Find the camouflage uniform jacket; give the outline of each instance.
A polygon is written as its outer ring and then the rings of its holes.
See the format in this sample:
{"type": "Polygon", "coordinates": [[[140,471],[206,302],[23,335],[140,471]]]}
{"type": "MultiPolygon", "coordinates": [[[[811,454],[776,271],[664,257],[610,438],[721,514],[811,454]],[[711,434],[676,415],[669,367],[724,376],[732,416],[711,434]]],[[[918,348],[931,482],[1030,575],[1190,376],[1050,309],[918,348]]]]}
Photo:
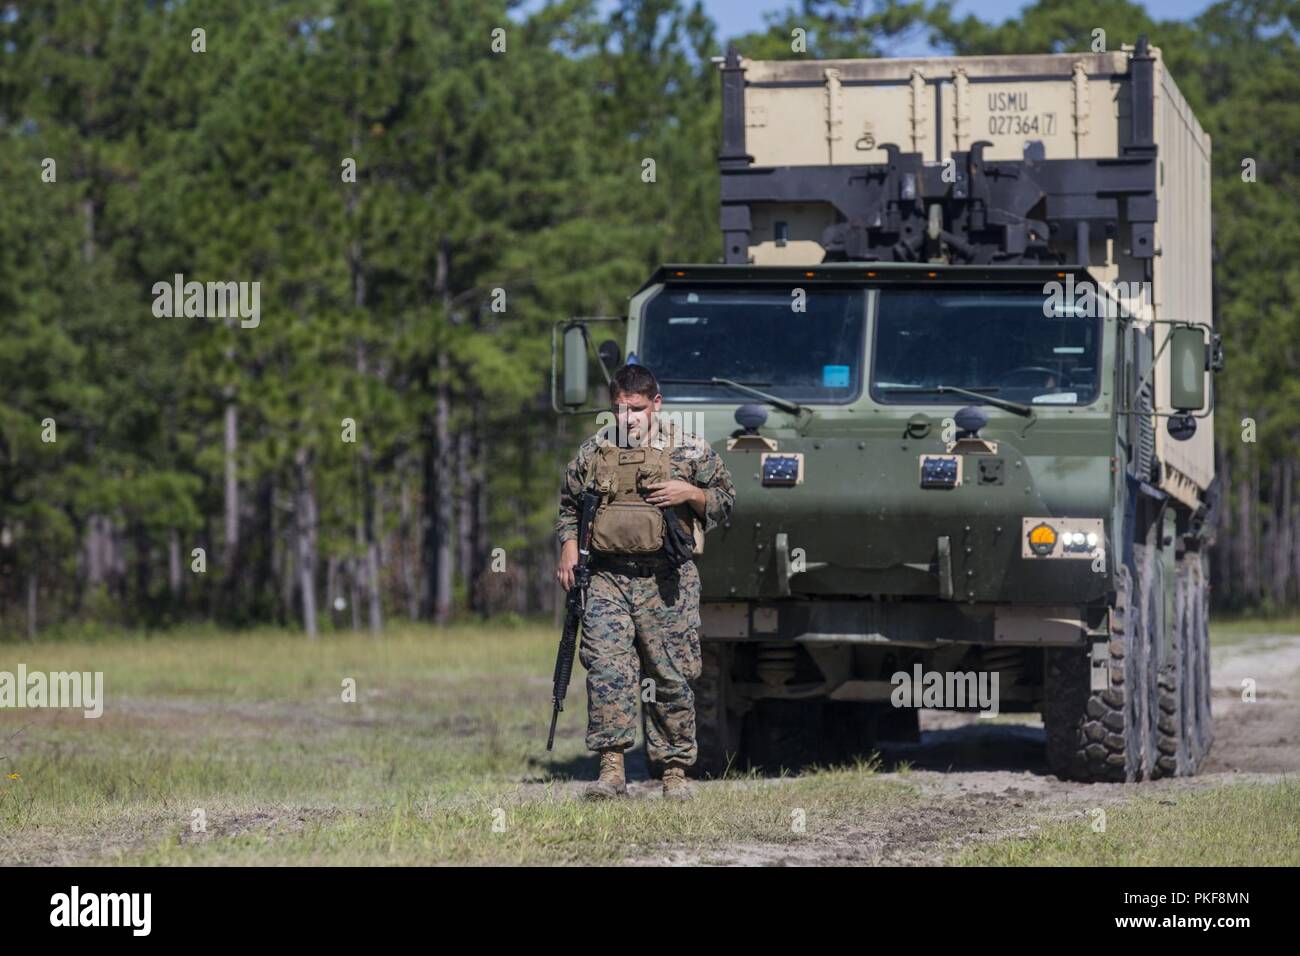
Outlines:
{"type": "MultiPolygon", "coordinates": [[[[706,490],[704,526],[706,532],[728,519],[735,500],[735,490],[728,470],[718,454],[703,437],[682,432],[677,425],[665,422],[661,416],[656,416],[649,445],[659,448],[670,447],[670,478],[687,481],[706,490]]],[[[561,489],[559,513],[555,529],[560,544],[576,539],[580,499],[590,468],[592,456],[598,447],[614,444],[616,423],[602,428],[580,445],[577,454],[566,469],[561,489]]]]}

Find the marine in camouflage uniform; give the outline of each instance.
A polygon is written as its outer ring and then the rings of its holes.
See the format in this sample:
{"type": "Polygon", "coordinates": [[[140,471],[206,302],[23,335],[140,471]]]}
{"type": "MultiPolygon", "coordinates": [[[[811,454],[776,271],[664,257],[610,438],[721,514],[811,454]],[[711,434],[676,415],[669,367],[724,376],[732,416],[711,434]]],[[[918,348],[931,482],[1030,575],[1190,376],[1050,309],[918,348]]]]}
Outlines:
{"type": "MultiPolygon", "coordinates": [[[[586,746],[593,751],[621,753],[634,746],[641,676],[654,682],[648,694],[647,754],[670,769],[694,764],[697,754],[694,696],[690,685],[701,673],[699,630],[700,577],[693,560],[674,568],[665,560],[594,557],[578,657],[587,670],[588,716],[586,746]],[[609,569],[610,562],[633,567],[633,573],[609,569]]],[[[703,530],[707,532],[728,518],[736,496],[730,475],[717,453],[701,436],[686,434],[658,412],[653,416],[648,445],[669,449],[670,479],[682,480],[704,489],[703,530]]],[[[564,476],[556,532],[560,543],[576,539],[580,496],[591,478],[592,458],[600,447],[614,444],[616,426],[611,424],[583,442],[564,476]]]]}

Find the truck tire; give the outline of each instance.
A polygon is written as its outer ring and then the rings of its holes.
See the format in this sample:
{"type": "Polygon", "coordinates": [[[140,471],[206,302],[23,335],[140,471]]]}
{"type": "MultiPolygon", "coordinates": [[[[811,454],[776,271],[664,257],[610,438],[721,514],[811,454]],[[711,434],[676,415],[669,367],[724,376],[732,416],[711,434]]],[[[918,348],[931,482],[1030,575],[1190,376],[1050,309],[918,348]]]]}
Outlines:
{"type": "Polygon", "coordinates": [[[1134,563],[1140,570],[1135,576],[1124,563],[1116,569],[1116,603],[1109,616],[1111,624],[1107,647],[1110,686],[1105,690],[1090,690],[1091,658],[1090,648],[1054,648],[1046,650],[1043,716],[1047,737],[1047,755],[1050,768],[1060,778],[1089,782],[1131,782],[1150,777],[1154,771],[1157,684],[1153,640],[1142,610],[1154,576],[1151,548],[1134,545],[1134,563]]]}
{"type": "Polygon", "coordinates": [[[824,750],[823,732],[824,699],[799,700],[764,699],[756,701],[745,721],[743,748],[749,766],[770,774],[779,773],[783,770],[797,771],[820,760],[824,750]]]}
{"type": "Polygon", "coordinates": [[[823,733],[819,748],[819,760],[829,765],[850,764],[857,760],[870,758],[880,734],[881,723],[896,714],[903,715],[899,725],[900,735],[905,732],[906,717],[915,717],[916,711],[912,709],[902,710],[889,706],[862,702],[823,700],[823,733]]]}
{"type": "Polygon", "coordinates": [[[1198,552],[1194,567],[1199,584],[1194,590],[1196,648],[1192,656],[1196,666],[1197,682],[1194,698],[1197,716],[1196,727],[1196,740],[1201,761],[1210,753],[1214,739],[1214,725],[1212,712],[1211,651],[1209,632],[1211,582],[1208,567],[1208,556],[1203,552],[1198,552]]]}
{"type": "Polygon", "coordinates": [[[1207,577],[1203,553],[1198,550],[1186,550],[1177,562],[1174,605],[1175,609],[1175,646],[1174,659],[1161,668],[1159,702],[1157,776],[1188,776],[1197,772],[1212,743],[1213,730],[1210,712],[1209,649],[1207,614],[1208,596],[1207,577]]]}
{"type": "Polygon", "coordinates": [[[692,777],[722,777],[730,767],[739,768],[742,718],[733,708],[730,674],[731,647],[705,641],[702,645],[702,663],[700,676],[692,684],[695,697],[696,733],[698,752],[696,763],[686,772],[692,777]]]}
{"type": "Polygon", "coordinates": [[[1146,658],[1141,664],[1143,693],[1140,700],[1141,780],[1151,780],[1157,775],[1157,763],[1159,755],[1160,677],[1167,664],[1165,641],[1167,618],[1166,588],[1168,584],[1164,561],[1160,552],[1152,545],[1134,545],[1134,557],[1139,569],[1139,590],[1142,602],[1140,625],[1144,640],[1138,642],[1146,658]]]}

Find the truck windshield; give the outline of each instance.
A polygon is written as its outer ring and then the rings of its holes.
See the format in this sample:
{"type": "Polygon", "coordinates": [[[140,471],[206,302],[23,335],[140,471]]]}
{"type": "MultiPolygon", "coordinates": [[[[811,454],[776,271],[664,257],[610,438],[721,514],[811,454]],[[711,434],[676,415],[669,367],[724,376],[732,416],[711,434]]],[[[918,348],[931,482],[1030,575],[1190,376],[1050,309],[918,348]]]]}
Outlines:
{"type": "Polygon", "coordinates": [[[1091,403],[1097,395],[1101,319],[1082,315],[1070,309],[1043,311],[1048,297],[1038,288],[998,290],[885,287],[880,290],[877,309],[871,394],[877,402],[902,404],[923,403],[968,404],[970,398],[928,391],[937,386],[955,386],[1019,403],[1079,405],[1091,403]]]}
{"type": "Polygon", "coordinates": [[[809,286],[799,289],[669,286],[653,297],[644,310],[638,359],[660,379],[665,400],[738,403],[748,400],[731,387],[707,384],[714,377],[730,379],[797,402],[840,403],[850,401],[860,393],[866,294],[864,288],[809,286]]]}

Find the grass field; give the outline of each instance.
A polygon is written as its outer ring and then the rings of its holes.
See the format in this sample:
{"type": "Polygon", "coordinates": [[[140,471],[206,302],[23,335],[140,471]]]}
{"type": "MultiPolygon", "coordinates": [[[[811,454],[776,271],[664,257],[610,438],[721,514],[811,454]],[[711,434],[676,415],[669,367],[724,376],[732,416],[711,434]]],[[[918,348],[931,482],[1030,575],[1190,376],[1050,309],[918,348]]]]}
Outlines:
{"type": "MultiPolygon", "coordinates": [[[[0,710],[0,864],[77,863],[158,864],[339,864],[701,862],[834,861],[844,840],[876,838],[877,848],[852,859],[890,862],[893,842],[907,841],[907,820],[927,821],[928,800],[909,772],[880,773],[871,761],[776,780],[742,776],[700,788],[694,802],[665,805],[650,782],[634,787],[641,799],[595,806],[573,799],[581,781],[594,777],[595,763],[583,746],[585,703],[582,668],[577,668],[553,755],[544,750],[555,637],[549,627],[515,626],[395,627],[381,638],[340,632],[310,643],[300,634],[272,630],[227,635],[212,630],[0,646],[0,669],[103,671],[104,716],[86,720],[78,710],[0,710]],[[344,700],[347,682],[355,682],[355,701],[344,700]]],[[[1016,839],[995,840],[1002,804],[991,799],[977,811],[944,810],[968,829],[989,835],[971,847],[947,820],[928,827],[923,849],[926,862],[998,863],[1047,862],[1170,862],[1158,845],[1181,836],[1198,839],[1219,823],[1232,833],[1207,844],[1208,862],[1281,862],[1258,842],[1268,832],[1295,834],[1300,790],[1287,786],[1224,789],[1177,798],[1187,814],[1143,797],[1099,835],[1073,821],[1050,823],[1026,840],[1022,818],[1002,828],[1016,839]]]]}
{"type": "Polygon", "coordinates": [[[1219,646],[1226,646],[1239,643],[1246,638],[1263,635],[1300,635],[1300,617],[1294,616],[1238,616],[1225,618],[1216,618],[1211,620],[1211,644],[1219,646]]]}
{"type": "Polygon", "coordinates": [[[1296,866],[1300,844],[1300,780],[1273,784],[1243,784],[1169,796],[1144,795],[1106,812],[1104,819],[1088,811],[1079,811],[1072,820],[1051,822],[1030,836],[969,847],[956,858],[963,865],[1178,866],[1296,866]]]}
{"type": "Polygon", "coordinates": [[[525,626],[489,635],[477,627],[396,630],[379,639],[345,633],[309,643],[299,635],[261,631],[238,636],[184,635],[109,641],[3,646],[18,651],[29,671],[74,669],[104,672],[106,704],[98,720],[67,710],[0,711],[0,771],[18,778],[0,780],[0,860],[8,864],[63,860],[126,863],[367,863],[612,861],[671,844],[701,848],[735,839],[779,841],[795,837],[787,805],[820,819],[866,802],[884,808],[911,795],[905,785],[876,781],[867,766],[784,781],[739,780],[680,808],[649,800],[598,808],[565,798],[568,781],[592,776],[593,762],[582,744],[585,704],[581,675],[574,681],[553,756],[544,749],[553,648],[550,630],[525,626]],[[344,679],[356,681],[356,702],[343,702],[344,679]]]}

